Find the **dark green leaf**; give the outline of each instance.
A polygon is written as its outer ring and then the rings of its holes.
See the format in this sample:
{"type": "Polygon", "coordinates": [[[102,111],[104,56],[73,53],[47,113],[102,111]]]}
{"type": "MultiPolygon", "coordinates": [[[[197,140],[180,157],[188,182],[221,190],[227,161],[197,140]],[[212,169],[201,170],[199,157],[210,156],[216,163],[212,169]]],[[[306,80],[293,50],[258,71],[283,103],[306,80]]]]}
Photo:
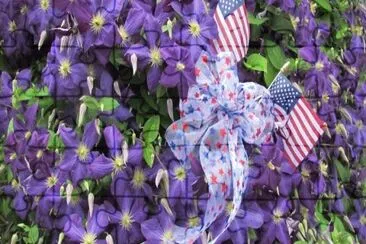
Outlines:
{"type": "Polygon", "coordinates": [[[104,97],[99,100],[99,106],[101,111],[110,111],[115,109],[120,105],[119,102],[115,99],[111,97],[104,97]]]}
{"type": "Polygon", "coordinates": [[[259,54],[254,53],[256,54],[251,54],[244,63],[244,64],[248,69],[253,70],[265,72],[267,72],[267,59],[259,54]]]}
{"type": "Polygon", "coordinates": [[[338,175],[340,178],[342,182],[349,182],[350,178],[350,171],[348,166],[344,166],[340,161],[336,160],[334,161],[338,174],[338,175]]]}
{"type": "Polygon", "coordinates": [[[272,62],[268,62],[267,68],[267,72],[265,73],[264,74],[265,84],[266,82],[267,87],[271,84],[273,80],[279,71],[270,63],[272,62]]]}
{"type": "Polygon", "coordinates": [[[153,116],[146,121],[144,125],[143,132],[143,137],[145,142],[153,142],[157,137],[159,133],[160,121],[160,116],[156,116],[158,115],[154,116],[153,116]]]}
{"type": "Polygon", "coordinates": [[[29,229],[28,236],[28,241],[31,243],[36,243],[39,237],[39,231],[37,226],[33,226],[29,229]]]}
{"type": "Polygon", "coordinates": [[[252,13],[248,12],[248,15],[249,23],[253,25],[261,25],[269,19],[268,17],[258,18],[255,17],[252,13]]]}
{"type": "Polygon", "coordinates": [[[154,148],[152,144],[150,143],[146,143],[144,147],[143,152],[144,159],[149,167],[152,167],[154,160],[154,148]]]}
{"type": "Polygon", "coordinates": [[[321,7],[328,12],[331,12],[332,10],[332,8],[329,2],[329,0],[315,0],[316,3],[321,7]]]}
{"type": "Polygon", "coordinates": [[[265,50],[268,58],[272,65],[278,70],[280,70],[287,60],[287,59],[283,51],[281,48],[279,48],[281,47],[271,40],[267,39],[266,38],[264,43],[265,47],[265,50]]]}

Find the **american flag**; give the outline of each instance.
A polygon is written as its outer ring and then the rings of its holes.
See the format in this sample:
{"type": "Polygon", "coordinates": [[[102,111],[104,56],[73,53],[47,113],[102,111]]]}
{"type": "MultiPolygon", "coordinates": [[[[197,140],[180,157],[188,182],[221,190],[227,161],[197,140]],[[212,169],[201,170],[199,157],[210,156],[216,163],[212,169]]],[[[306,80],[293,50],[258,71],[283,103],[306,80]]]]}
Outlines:
{"type": "Polygon", "coordinates": [[[282,73],[279,73],[269,88],[272,97],[275,104],[275,112],[276,116],[275,118],[276,122],[282,123],[282,127],[277,131],[284,139],[284,153],[292,166],[297,167],[307,156],[323,133],[326,126],[325,122],[320,119],[310,104],[282,73]]]}
{"type": "Polygon", "coordinates": [[[219,36],[218,39],[214,40],[212,44],[214,48],[217,53],[224,51],[230,51],[234,53],[237,62],[239,61],[246,55],[248,48],[250,34],[249,29],[249,24],[247,15],[247,11],[245,5],[244,0],[220,0],[217,6],[215,11],[214,18],[217,24],[219,36]]]}

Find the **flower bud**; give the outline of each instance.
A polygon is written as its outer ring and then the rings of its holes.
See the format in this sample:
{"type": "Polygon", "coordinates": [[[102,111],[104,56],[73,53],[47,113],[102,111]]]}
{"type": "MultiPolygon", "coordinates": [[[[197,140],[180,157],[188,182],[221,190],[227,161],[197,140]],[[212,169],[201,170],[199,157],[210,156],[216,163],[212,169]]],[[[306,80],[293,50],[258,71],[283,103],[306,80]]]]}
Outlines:
{"type": "Polygon", "coordinates": [[[137,64],[138,60],[136,54],[134,54],[136,53],[132,54],[130,60],[132,67],[133,71],[133,75],[135,75],[137,70],[137,64]]]}
{"type": "Polygon", "coordinates": [[[168,114],[171,120],[174,121],[173,106],[173,102],[171,98],[170,98],[168,99],[167,100],[167,106],[168,114]]]}
{"type": "Polygon", "coordinates": [[[57,244],[61,244],[64,238],[64,234],[62,231],[59,235],[58,241],[57,244]]]}
{"type": "Polygon", "coordinates": [[[346,155],[345,151],[343,147],[339,147],[338,150],[340,154],[342,160],[343,160],[349,164],[349,161],[346,155]]]}
{"type": "Polygon", "coordinates": [[[113,84],[114,90],[118,96],[122,96],[121,92],[118,82],[119,81],[115,81],[113,84]]]}
{"type": "Polygon", "coordinates": [[[68,205],[69,205],[69,204],[71,200],[73,189],[73,187],[71,183],[69,183],[68,185],[67,183],[66,192],[66,201],[68,205]]]}
{"type": "Polygon", "coordinates": [[[123,141],[122,150],[123,159],[123,163],[126,164],[128,160],[129,153],[128,149],[128,145],[126,141],[123,141]]]}
{"type": "Polygon", "coordinates": [[[94,203],[94,197],[93,193],[89,193],[88,196],[88,201],[89,213],[90,217],[91,217],[93,213],[94,203]]]}
{"type": "Polygon", "coordinates": [[[106,239],[106,243],[109,244],[114,244],[112,236],[109,234],[107,234],[106,239]]]}
{"type": "Polygon", "coordinates": [[[38,44],[38,50],[40,50],[47,36],[47,32],[44,30],[43,30],[40,35],[40,38],[38,44]]]}
{"type": "Polygon", "coordinates": [[[82,124],[84,120],[86,111],[87,109],[87,107],[85,103],[83,103],[80,105],[79,112],[78,122],[78,126],[79,128],[82,124]]]}
{"type": "Polygon", "coordinates": [[[18,240],[18,236],[16,232],[14,235],[13,233],[10,244],[16,244],[18,240]]]}
{"type": "Polygon", "coordinates": [[[94,85],[94,77],[92,76],[87,76],[87,84],[89,91],[90,94],[92,94],[92,92],[94,85]]]}

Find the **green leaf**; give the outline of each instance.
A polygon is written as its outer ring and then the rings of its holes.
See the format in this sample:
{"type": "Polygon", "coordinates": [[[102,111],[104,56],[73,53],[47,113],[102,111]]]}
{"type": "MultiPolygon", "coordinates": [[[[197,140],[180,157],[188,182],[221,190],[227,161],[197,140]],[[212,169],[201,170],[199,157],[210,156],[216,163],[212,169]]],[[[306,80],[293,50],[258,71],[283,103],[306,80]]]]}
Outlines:
{"type": "Polygon", "coordinates": [[[104,97],[99,100],[99,107],[101,111],[110,111],[115,109],[120,105],[118,101],[115,99],[111,97],[104,97]]]}
{"type": "Polygon", "coordinates": [[[167,88],[166,88],[161,85],[160,84],[157,88],[156,93],[157,98],[160,98],[164,96],[167,92],[167,88]]]}
{"type": "Polygon", "coordinates": [[[329,2],[329,0],[315,0],[316,3],[321,7],[328,12],[331,12],[332,10],[332,8],[329,2]]]}
{"type": "Polygon", "coordinates": [[[269,19],[268,17],[260,18],[256,18],[252,13],[248,12],[248,15],[249,23],[253,25],[261,25],[269,19]]]}
{"type": "Polygon", "coordinates": [[[151,143],[147,143],[146,145],[145,143],[145,146],[143,150],[143,153],[144,159],[149,167],[152,167],[154,160],[154,148],[152,144],[151,143]]]}
{"type": "Polygon", "coordinates": [[[281,47],[271,40],[267,39],[266,38],[264,43],[265,47],[265,51],[269,60],[274,67],[278,70],[280,70],[285,63],[286,63],[287,59],[281,47]]]}
{"type": "Polygon", "coordinates": [[[158,115],[154,116],[153,116],[146,121],[144,125],[143,132],[143,137],[145,142],[153,142],[157,137],[159,133],[160,121],[160,116],[156,116],[158,115]]]}
{"type": "Polygon", "coordinates": [[[60,149],[64,148],[64,145],[60,137],[54,132],[49,130],[49,132],[50,136],[49,136],[47,148],[51,150],[60,149]]]}
{"type": "Polygon", "coordinates": [[[36,243],[39,237],[39,231],[37,226],[35,225],[36,226],[32,226],[29,230],[28,235],[28,239],[29,243],[36,243]]]}
{"type": "Polygon", "coordinates": [[[294,32],[294,28],[289,18],[283,15],[275,15],[270,21],[271,24],[270,27],[273,30],[279,33],[289,34],[290,33],[294,32]]]}
{"type": "Polygon", "coordinates": [[[79,99],[83,102],[84,102],[87,107],[88,108],[94,110],[99,110],[99,104],[97,100],[93,97],[89,96],[84,96],[79,99]]]}
{"type": "Polygon", "coordinates": [[[340,161],[336,160],[335,159],[335,164],[338,174],[338,175],[340,178],[342,182],[349,182],[350,178],[350,171],[348,167],[349,166],[344,166],[340,161]]]}
{"type": "Polygon", "coordinates": [[[265,84],[266,82],[267,87],[269,87],[269,86],[272,82],[279,71],[279,70],[276,69],[271,63],[272,62],[268,62],[267,68],[267,72],[265,73],[264,74],[265,84]]]}
{"type": "Polygon", "coordinates": [[[259,54],[251,54],[244,63],[244,64],[248,69],[253,70],[265,72],[267,72],[267,59],[259,54]]]}

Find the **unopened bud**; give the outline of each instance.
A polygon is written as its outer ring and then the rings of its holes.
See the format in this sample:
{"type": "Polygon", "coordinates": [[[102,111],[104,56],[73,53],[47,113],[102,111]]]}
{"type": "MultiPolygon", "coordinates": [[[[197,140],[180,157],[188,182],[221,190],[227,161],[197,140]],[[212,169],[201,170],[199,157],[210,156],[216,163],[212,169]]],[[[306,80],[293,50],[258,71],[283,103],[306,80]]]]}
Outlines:
{"type": "Polygon", "coordinates": [[[173,102],[171,98],[170,98],[168,99],[167,100],[167,108],[168,114],[171,120],[174,121],[173,106],[173,102]]]}
{"type": "Polygon", "coordinates": [[[38,44],[38,50],[40,50],[43,44],[46,39],[47,35],[47,33],[44,29],[41,33],[40,38],[38,44]]]}
{"type": "Polygon", "coordinates": [[[79,112],[78,122],[78,126],[79,128],[82,124],[84,120],[86,111],[87,109],[87,107],[85,103],[83,103],[80,105],[79,112]]]}
{"type": "Polygon", "coordinates": [[[132,144],[135,145],[136,141],[136,135],[133,131],[132,136],[132,144]]]}
{"type": "Polygon", "coordinates": [[[16,232],[14,235],[13,233],[10,244],[16,244],[18,240],[18,236],[16,232]]]}
{"type": "Polygon", "coordinates": [[[345,151],[343,147],[339,147],[338,150],[340,154],[342,160],[343,160],[347,163],[349,163],[349,161],[346,155],[345,151]]]}
{"type": "Polygon", "coordinates": [[[123,141],[122,150],[123,160],[124,164],[126,164],[128,160],[129,153],[128,149],[128,145],[126,141],[123,141]]]}
{"type": "Polygon", "coordinates": [[[62,231],[59,235],[59,236],[57,244],[61,244],[63,241],[64,237],[64,233],[62,231]]]}
{"type": "Polygon", "coordinates": [[[87,84],[89,91],[89,92],[91,95],[93,90],[94,84],[94,77],[90,76],[87,76],[87,84]]]}
{"type": "Polygon", "coordinates": [[[112,236],[109,234],[107,234],[106,239],[106,243],[109,244],[114,244],[114,242],[112,236]]]}
{"type": "Polygon", "coordinates": [[[89,193],[88,196],[88,201],[89,213],[90,217],[91,217],[93,213],[94,203],[94,197],[93,193],[89,193]]]}
{"type": "Polygon", "coordinates": [[[130,60],[132,67],[133,71],[133,75],[135,75],[137,70],[137,60],[138,62],[136,54],[132,54],[130,60]]]}
{"type": "Polygon", "coordinates": [[[73,190],[73,186],[70,182],[68,185],[67,183],[66,190],[66,200],[67,204],[70,204],[71,199],[73,190]]]}
{"type": "Polygon", "coordinates": [[[119,81],[115,81],[113,84],[114,90],[118,96],[122,96],[121,92],[118,82],[119,81]]]}

